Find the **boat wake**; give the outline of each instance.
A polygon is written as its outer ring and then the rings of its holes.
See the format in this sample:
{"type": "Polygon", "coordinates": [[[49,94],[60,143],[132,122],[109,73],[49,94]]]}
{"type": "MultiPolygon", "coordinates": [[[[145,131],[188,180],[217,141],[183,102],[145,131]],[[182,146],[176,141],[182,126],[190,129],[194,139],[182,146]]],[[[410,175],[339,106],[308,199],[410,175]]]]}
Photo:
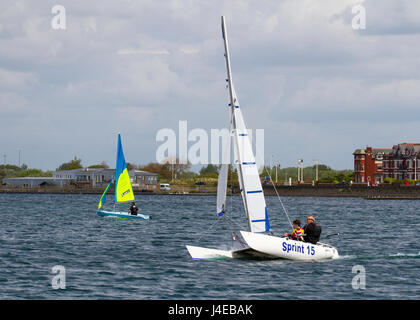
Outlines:
{"type": "Polygon", "coordinates": [[[343,255],[338,257],[338,259],[345,260],[354,260],[356,259],[361,260],[365,260],[386,259],[420,259],[420,252],[416,253],[400,253],[399,251],[399,253],[383,255],[369,256],[348,255],[343,255]]]}
{"type": "Polygon", "coordinates": [[[399,253],[388,255],[388,258],[416,258],[420,258],[420,252],[416,253],[418,254],[412,253],[407,253],[409,254],[403,253],[399,253]]]}

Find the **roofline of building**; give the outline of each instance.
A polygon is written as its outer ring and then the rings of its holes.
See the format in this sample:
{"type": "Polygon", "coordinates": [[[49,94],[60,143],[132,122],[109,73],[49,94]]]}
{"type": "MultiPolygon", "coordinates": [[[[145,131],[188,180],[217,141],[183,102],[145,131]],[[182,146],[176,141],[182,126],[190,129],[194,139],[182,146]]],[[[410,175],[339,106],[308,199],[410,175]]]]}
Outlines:
{"type": "MultiPolygon", "coordinates": [[[[85,173],[83,172],[89,173],[89,172],[108,171],[115,171],[115,168],[77,168],[79,169],[63,170],[59,170],[54,172],[54,174],[58,173],[69,172],[78,172],[85,173]]],[[[134,171],[134,173],[142,173],[146,175],[156,176],[159,174],[142,170],[132,169],[128,171],[134,171]]]]}
{"type": "Polygon", "coordinates": [[[32,179],[49,180],[73,180],[69,178],[65,178],[47,177],[33,177],[27,176],[29,177],[11,177],[3,178],[3,180],[10,179],[18,179],[22,180],[27,179],[32,179]]]}
{"type": "Polygon", "coordinates": [[[353,153],[353,155],[366,154],[366,151],[363,149],[356,149],[353,153]]]}

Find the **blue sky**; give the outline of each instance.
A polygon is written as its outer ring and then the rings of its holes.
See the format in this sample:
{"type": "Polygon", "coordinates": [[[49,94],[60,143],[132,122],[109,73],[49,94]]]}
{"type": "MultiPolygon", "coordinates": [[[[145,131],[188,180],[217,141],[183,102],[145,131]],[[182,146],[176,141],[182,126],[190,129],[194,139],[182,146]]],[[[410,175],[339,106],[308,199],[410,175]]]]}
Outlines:
{"type": "Polygon", "coordinates": [[[226,78],[219,16],[226,16],[235,85],[248,126],[254,129],[264,129],[266,163],[272,157],[284,167],[295,165],[300,156],[308,166],[316,159],[337,169],[353,168],[353,149],[367,146],[388,147],[401,142],[418,142],[420,87],[420,0],[355,0],[211,1],[59,1],[16,1],[3,0],[0,5],[0,156],[7,155],[7,162],[17,164],[20,148],[23,162],[30,167],[52,170],[77,155],[85,166],[105,161],[113,167],[115,162],[117,133],[121,132],[126,160],[141,165],[154,161],[157,147],[156,134],[162,128],[178,129],[178,121],[187,119],[189,128],[220,129],[228,126],[226,78]],[[366,7],[366,30],[352,30],[352,6],[360,3],[366,7]],[[66,8],[66,30],[53,30],[51,8],[58,3],[66,8]]]}

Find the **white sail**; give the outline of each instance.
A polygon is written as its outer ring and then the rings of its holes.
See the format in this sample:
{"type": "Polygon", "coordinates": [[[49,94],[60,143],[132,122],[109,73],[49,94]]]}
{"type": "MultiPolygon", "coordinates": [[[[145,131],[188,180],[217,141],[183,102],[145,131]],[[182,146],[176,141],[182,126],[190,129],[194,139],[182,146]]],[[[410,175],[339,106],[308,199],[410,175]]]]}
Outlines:
{"type": "Polygon", "coordinates": [[[248,213],[249,224],[251,232],[262,232],[269,231],[270,227],[269,222],[264,195],[258,170],[250,141],[245,124],[243,120],[242,113],[238,105],[235,106],[235,120],[236,127],[235,134],[236,142],[238,146],[238,166],[241,168],[240,173],[242,177],[242,195],[245,200],[247,213],[248,213]]]}
{"type": "Polygon", "coordinates": [[[264,232],[269,231],[270,227],[264,195],[256,163],[248,133],[242,114],[233,84],[232,76],[231,72],[227,36],[224,18],[222,15],[222,32],[225,48],[225,53],[230,99],[230,104],[233,111],[233,126],[235,133],[234,143],[237,159],[238,174],[242,196],[251,232],[264,232]]]}
{"type": "Polygon", "coordinates": [[[227,186],[228,170],[228,164],[222,164],[219,173],[217,192],[217,213],[220,217],[221,216],[225,213],[226,199],[227,186]]]}
{"type": "MultiPolygon", "coordinates": [[[[223,160],[220,168],[219,171],[217,191],[217,208],[216,208],[218,216],[222,216],[225,213],[226,201],[227,186],[228,174],[229,163],[224,163],[224,161],[223,160]]],[[[231,142],[232,138],[230,134],[232,129],[232,123],[231,125],[231,129],[229,133],[229,137],[228,141],[224,155],[230,154],[231,150],[231,142]]]]}

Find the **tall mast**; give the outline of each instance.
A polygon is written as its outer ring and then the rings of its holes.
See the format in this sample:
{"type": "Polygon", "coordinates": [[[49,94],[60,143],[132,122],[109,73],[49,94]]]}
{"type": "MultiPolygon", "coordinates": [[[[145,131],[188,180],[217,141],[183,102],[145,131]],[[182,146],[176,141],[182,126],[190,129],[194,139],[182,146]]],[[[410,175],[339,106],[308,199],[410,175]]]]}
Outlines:
{"type": "Polygon", "coordinates": [[[226,65],[227,71],[227,78],[229,90],[230,100],[230,104],[233,112],[236,101],[236,97],[234,97],[232,81],[232,77],[230,63],[230,58],[228,45],[227,34],[226,29],[225,18],[223,15],[221,18],[222,31],[222,35],[224,40],[225,54],[226,65]]]}
{"type": "Polygon", "coordinates": [[[226,65],[228,81],[229,94],[230,98],[230,102],[232,117],[233,127],[235,131],[235,142],[238,165],[238,176],[240,180],[241,193],[244,203],[245,210],[248,222],[249,230],[251,230],[251,223],[249,217],[249,212],[247,200],[245,194],[245,186],[243,178],[240,155],[238,136],[236,131],[237,129],[235,114],[235,108],[238,104],[237,98],[234,92],[232,77],[230,62],[230,58],[229,51],[226,28],[225,19],[224,15],[221,18],[222,35],[224,40],[225,54],[226,65]]]}

